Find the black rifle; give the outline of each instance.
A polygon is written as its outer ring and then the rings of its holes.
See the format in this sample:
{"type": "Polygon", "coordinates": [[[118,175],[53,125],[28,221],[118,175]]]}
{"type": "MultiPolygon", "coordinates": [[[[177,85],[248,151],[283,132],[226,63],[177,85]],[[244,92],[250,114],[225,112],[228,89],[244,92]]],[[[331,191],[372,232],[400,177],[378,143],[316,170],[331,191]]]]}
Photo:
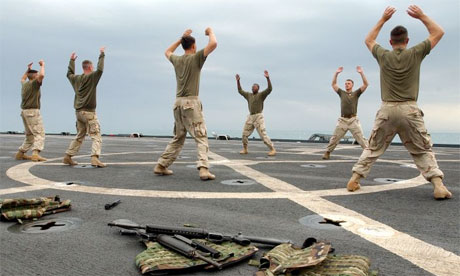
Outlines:
{"type": "Polygon", "coordinates": [[[127,229],[145,229],[145,233],[160,234],[164,234],[173,236],[176,235],[180,235],[189,238],[197,238],[206,239],[212,242],[219,243],[226,241],[231,241],[239,244],[245,246],[249,245],[251,242],[256,243],[274,246],[285,243],[293,243],[289,240],[281,240],[272,238],[268,238],[253,236],[246,236],[239,233],[236,235],[230,235],[219,233],[213,233],[201,228],[179,227],[174,227],[155,225],[150,225],[142,226],[135,223],[131,221],[127,220],[119,219],[108,224],[111,226],[116,226],[127,229]]]}
{"type": "Polygon", "coordinates": [[[222,265],[204,255],[206,254],[211,256],[220,256],[220,252],[219,252],[214,249],[200,243],[195,242],[181,236],[175,237],[163,234],[158,234],[148,233],[141,231],[132,229],[145,229],[143,226],[137,225],[131,221],[124,220],[125,224],[127,222],[129,223],[129,227],[123,227],[114,222],[107,224],[110,226],[115,226],[129,229],[131,230],[120,230],[120,235],[135,235],[139,237],[144,240],[153,241],[157,242],[163,246],[186,257],[193,259],[199,259],[205,261],[205,262],[214,266],[219,269],[222,269],[222,265]],[[209,249],[211,252],[203,252],[199,249],[205,250],[209,249]],[[193,247],[193,245],[197,245],[200,249],[193,247]],[[139,227],[131,227],[134,225],[139,227]]]}

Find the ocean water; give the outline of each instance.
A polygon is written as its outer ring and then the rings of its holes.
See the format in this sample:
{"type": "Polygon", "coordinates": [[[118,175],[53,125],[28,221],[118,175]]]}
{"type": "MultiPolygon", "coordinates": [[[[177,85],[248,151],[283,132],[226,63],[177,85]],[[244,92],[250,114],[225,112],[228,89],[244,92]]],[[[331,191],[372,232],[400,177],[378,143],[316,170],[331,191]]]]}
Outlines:
{"type": "MultiPolygon", "coordinates": [[[[285,139],[302,140],[306,140],[312,135],[316,133],[332,135],[332,131],[312,131],[304,130],[306,131],[298,130],[267,130],[268,137],[275,139],[285,139]]],[[[432,140],[434,144],[451,144],[460,145],[460,133],[430,133],[432,140]]],[[[228,135],[231,137],[241,137],[241,130],[230,130],[214,131],[210,130],[209,136],[214,133],[221,135],[228,135]]],[[[401,142],[397,134],[392,142],[398,143],[401,142]]],[[[254,131],[251,137],[259,138],[257,131],[254,131]]],[[[370,133],[364,133],[365,137],[368,138],[370,133]]],[[[346,136],[351,136],[351,132],[347,132],[346,136]]]]}

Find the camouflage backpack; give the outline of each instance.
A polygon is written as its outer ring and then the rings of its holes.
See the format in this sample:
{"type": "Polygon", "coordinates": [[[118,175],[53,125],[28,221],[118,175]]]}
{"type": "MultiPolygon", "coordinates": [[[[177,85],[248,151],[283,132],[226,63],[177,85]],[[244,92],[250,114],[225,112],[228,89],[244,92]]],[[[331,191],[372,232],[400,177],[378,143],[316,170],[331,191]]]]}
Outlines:
{"type": "MultiPolygon", "coordinates": [[[[153,275],[158,274],[175,273],[202,268],[207,269],[214,269],[214,267],[201,260],[188,258],[173,251],[167,249],[158,243],[156,242],[147,241],[146,243],[147,249],[136,256],[135,262],[141,273],[153,275]]],[[[213,259],[225,267],[231,264],[236,263],[251,257],[259,250],[253,245],[243,246],[233,242],[228,241],[218,244],[202,239],[193,239],[219,251],[222,255],[217,259],[213,259]]]]}
{"type": "Polygon", "coordinates": [[[352,255],[328,255],[331,249],[331,244],[328,242],[318,242],[306,248],[302,249],[294,247],[292,244],[281,244],[265,254],[261,259],[259,268],[262,269],[255,274],[257,276],[269,276],[280,275],[289,276],[293,275],[300,276],[367,276],[374,275],[369,270],[370,266],[370,262],[368,258],[362,256],[352,255]]]}
{"type": "Polygon", "coordinates": [[[23,198],[9,199],[0,199],[0,205],[1,219],[9,221],[13,220],[30,219],[39,218],[44,215],[52,214],[67,211],[71,209],[71,200],[66,200],[61,202],[58,196],[53,197],[43,197],[28,199],[23,198]]]}

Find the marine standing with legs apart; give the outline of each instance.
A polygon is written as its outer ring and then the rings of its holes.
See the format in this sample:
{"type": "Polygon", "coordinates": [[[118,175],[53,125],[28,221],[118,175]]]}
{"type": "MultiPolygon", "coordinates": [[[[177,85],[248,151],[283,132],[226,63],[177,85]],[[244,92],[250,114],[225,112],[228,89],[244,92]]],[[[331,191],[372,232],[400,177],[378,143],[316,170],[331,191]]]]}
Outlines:
{"type": "Polygon", "coordinates": [[[249,114],[245,123],[242,135],[243,150],[239,154],[248,154],[248,138],[252,133],[256,129],[260,137],[270,150],[268,154],[270,156],[276,155],[276,151],[273,144],[267,134],[264,121],[264,117],[262,113],[263,109],[263,105],[265,100],[272,90],[271,80],[270,80],[268,71],[264,70],[264,76],[266,77],[268,86],[263,92],[259,92],[259,85],[255,83],[252,87],[252,93],[247,92],[242,89],[240,83],[240,76],[237,74],[236,76],[238,91],[248,102],[249,114]]]}
{"type": "Polygon", "coordinates": [[[40,71],[32,70],[32,63],[28,64],[27,69],[21,80],[22,89],[21,90],[21,96],[22,100],[21,105],[21,116],[23,120],[26,136],[15,157],[18,160],[31,160],[35,162],[45,161],[47,160],[38,154],[43,150],[44,146],[45,135],[42,118],[40,112],[40,103],[41,93],[40,89],[45,75],[45,64],[43,60],[39,60],[40,71]],[[32,147],[33,153],[31,157],[24,154],[32,147]]]}
{"type": "Polygon", "coordinates": [[[347,79],[345,83],[345,90],[340,89],[337,83],[337,76],[343,71],[343,67],[339,67],[335,72],[332,83],[333,90],[337,93],[341,100],[341,116],[338,120],[336,128],[330,140],[325,153],[322,158],[326,160],[330,158],[330,154],[336,147],[347,131],[351,132],[354,138],[364,150],[367,147],[368,143],[364,137],[361,125],[357,116],[358,99],[368,86],[368,82],[361,67],[357,65],[357,72],[361,75],[363,84],[359,89],[352,91],[354,83],[352,79],[347,79]]]}
{"type": "Polygon", "coordinates": [[[175,71],[177,84],[176,91],[176,98],[173,109],[175,122],[174,129],[174,136],[159,159],[157,164],[154,169],[154,173],[160,175],[171,175],[173,172],[167,168],[175,161],[182,149],[186,139],[187,131],[194,139],[197,146],[197,167],[199,174],[201,180],[212,180],[216,177],[209,172],[208,150],[209,151],[207,131],[202,110],[202,105],[199,99],[199,86],[201,70],[209,54],[213,52],[217,46],[217,41],[214,33],[212,29],[208,27],[204,33],[210,38],[207,46],[199,51],[196,50],[195,38],[191,36],[192,30],[186,30],[181,38],[168,47],[165,53],[167,59],[173,64],[175,71]],[[184,48],[185,54],[181,56],[173,55],[174,52],[180,45],[184,48]]]}
{"type": "Polygon", "coordinates": [[[101,47],[96,71],[95,72],[92,62],[88,60],[82,61],[83,74],[79,75],[75,75],[75,61],[77,57],[75,53],[71,54],[70,60],[68,68],[67,76],[75,92],[74,105],[76,112],[76,122],[77,134],[75,138],[70,144],[62,163],[73,166],[78,164],[71,157],[77,154],[88,132],[92,140],[91,159],[91,165],[95,167],[105,167],[107,166],[98,159],[101,153],[101,147],[102,141],[99,122],[96,113],[96,87],[103,73],[105,52],[105,47],[101,47]]]}
{"type": "Polygon", "coordinates": [[[354,191],[360,188],[360,178],[368,175],[372,165],[385,151],[397,133],[402,142],[411,155],[417,167],[424,177],[434,185],[434,199],[452,198],[452,195],[442,183],[443,173],[439,168],[432,147],[431,139],[425,127],[422,110],[418,107],[416,102],[418,97],[419,87],[420,66],[422,61],[438,43],[444,34],[443,29],[423,12],[417,5],[410,5],[407,12],[410,16],[421,21],[426,27],[430,36],[424,41],[410,48],[406,48],[409,40],[407,30],[402,26],[396,26],[391,32],[391,41],[392,51],[386,50],[375,41],[382,27],[392,16],[397,10],[392,7],[387,7],[378,23],[373,27],[365,39],[365,43],[376,59],[380,67],[380,79],[382,104],[376,116],[373,129],[369,141],[369,146],[363,152],[358,161],[353,168],[353,174],[347,185],[348,191],[354,191]]]}

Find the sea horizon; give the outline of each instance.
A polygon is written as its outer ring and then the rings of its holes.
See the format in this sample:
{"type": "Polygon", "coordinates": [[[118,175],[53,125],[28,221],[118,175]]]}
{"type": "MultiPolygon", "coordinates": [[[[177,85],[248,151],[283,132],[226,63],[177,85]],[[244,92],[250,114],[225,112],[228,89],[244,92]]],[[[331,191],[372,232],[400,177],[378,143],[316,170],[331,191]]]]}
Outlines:
{"type": "MultiPolygon", "coordinates": [[[[308,140],[311,135],[316,134],[321,134],[332,135],[332,131],[310,130],[267,130],[267,133],[271,139],[301,140],[303,141],[308,140]]],[[[433,144],[447,144],[460,145],[460,132],[435,132],[430,133],[433,144]]],[[[144,136],[173,136],[172,131],[167,129],[145,130],[131,131],[127,130],[113,131],[106,131],[102,130],[103,135],[129,135],[133,133],[138,133],[144,136]]],[[[242,130],[226,130],[208,129],[208,136],[212,137],[216,135],[226,135],[232,138],[241,138],[242,130]]],[[[60,134],[63,132],[68,132],[72,135],[76,134],[72,131],[55,131],[51,130],[46,132],[49,134],[60,134]]],[[[250,137],[250,139],[255,138],[259,138],[257,131],[254,131],[250,137]]],[[[401,142],[397,134],[392,142],[397,143],[401,142]]],[[[15,133],[19,134],[23,134],[23,130],[14,130],[15,133]]],[[[370,133],[365,131],[364,132],[365,137],[368,138],[370,133]]],[[[6,131],[2,130],[0,133],[7,133],[12,131],[10,130],[6,131]]],[[[352,137],[351,133],[349,132],[345,135],[352,137]]]]}

